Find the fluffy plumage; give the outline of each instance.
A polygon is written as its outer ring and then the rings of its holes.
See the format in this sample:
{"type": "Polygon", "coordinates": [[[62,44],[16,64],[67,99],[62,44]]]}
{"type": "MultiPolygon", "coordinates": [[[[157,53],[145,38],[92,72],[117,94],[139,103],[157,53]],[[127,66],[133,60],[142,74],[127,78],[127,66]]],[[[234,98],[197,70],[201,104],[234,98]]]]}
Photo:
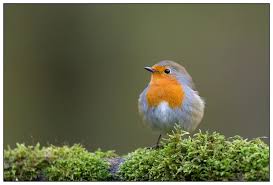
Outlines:
{"type": "Polygon", "coordinates": [[[139,111],[143,118],[146,123],[153,128],[160,130],[162,132],[166,132],[172,129],[175,123],[180,125],[185,130],[190,132],[196,129],[203,117],[205,104],[203,100],[195,89],[191,76],[187,72],[184,67],[172,61],[166,61],[166,60],[158,63],[151,67],[152,74],[150,83],[148,85],[140,95],[139,100],[139,111]],[[169,69],[169,74],[168,72],[164,70],[169,69]]]}

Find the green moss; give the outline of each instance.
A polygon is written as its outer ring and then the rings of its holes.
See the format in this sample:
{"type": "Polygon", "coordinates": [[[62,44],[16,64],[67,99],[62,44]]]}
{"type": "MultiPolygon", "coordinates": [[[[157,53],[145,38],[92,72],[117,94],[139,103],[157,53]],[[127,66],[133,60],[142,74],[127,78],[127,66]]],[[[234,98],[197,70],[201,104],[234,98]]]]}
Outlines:
{"type": "Polygon", "coordinates": [[[98,149],[94,152],[95,155],[101,158],[114,158],[119,156],[115,153],[115,151],[114,150],[102,151],[100,148],[98,149]]]}
{"type": "Polygon", "coordinates": [[[162,144],[163,144],[162,148],[155,150],[145,148],[136,150],[128,155],[125,161],[120,167],[118,174],[122,180],[127,181],[233,181],[269,181],[269,147],[259,139],[249,141],[245,140],[238,136],[226,139],[224,136],[215,132],[211,134],[199,132],[192,137],[184,137],[188,134],[177,127],[176,131],[169,135],[162,144]]]}
{"type": "Polygon", "coordinates": [[[93,153],[89,152],[80,145],[67,146],[57,147],[52,145],[47,147],[42,147],[38,144],[35,146],[26,146],[23,144],[17,144],[16,148],[12,149],[8,147],[4,152],[4,180],[9,181],[36,181],[40,180],[45,181],[107,181],[111,180],[134,181],[269,181],[269,146],[259,139],[255,139],[249,141],[238,136],[227,138],[218,133],[199,132],[191,137],[186,135],[189,133],[183,131],[177,126],[175,131],[162,141],[162,148],[156,149],[140,148],[124,157],[120,157],[112,151],[108,151],[104,152],[99,149],[93,153]]]}
{"type": "Polygon", "coordinates": [[[39,177],[42,172],[49,164],[52,160],[53,159],[49,156],[47,157],[43,147],[42,149],[41,149],[39,144],[33,147],[34,146],[26,146],[23,144],[17,144],[17,146],[15,149],[11,149],[9,146],[7,150],[4,150],[4,179],[8,181],[23,181],[30,180],[28,181],[39,179],[39,177]]]}
{"type": "Polygon", "coordinates": [[[83,148],[77,145],[70,147],[65,147],[59,148],[53,147],[52,150],[59,159],[53,161],[51,165],[47,168],[46,173],[48,180],[53,181],[97,181],[108,180],[111,176],[108,170],[109,168],[109,163],[104,160],[102,160],[101,156],[106,156],[109,154],[102,155],[102,151],[99,151],[97,156],[96,153],[90,153],[83,148]]]}
{"type": "Polygon", "coordinates": [[[30,146],[26,146],[23,144],[17,144],[17,148],[13,149],[8,148],[4,153],[4,179],[7,181],[16,181],[14,180],[23,181],[39,180],[62,181],[97,181],[108,180],[112,176],[109,172],[109,168],[110,164],[103,158],[108,157],[106,158],[117,156],[113,151],[103,152],[100,150],[95,151],[94,153],[90,153],[80,145],[74,145],[70,147],[67,146],[59,147],[54,146],[44,147],[42,149],[38,143],[35,147],[30,146]]]}

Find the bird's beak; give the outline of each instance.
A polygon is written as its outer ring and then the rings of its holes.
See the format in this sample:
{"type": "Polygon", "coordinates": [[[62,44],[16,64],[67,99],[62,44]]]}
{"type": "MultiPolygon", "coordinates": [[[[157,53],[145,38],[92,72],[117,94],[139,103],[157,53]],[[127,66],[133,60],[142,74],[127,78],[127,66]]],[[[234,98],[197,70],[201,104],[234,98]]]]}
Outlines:
{"type": "Polygon", "coordinates": [[[156,70],[151,67],[144,67],[144,69],[148,70],[150,72],[154,73],[155,71],[156,70]]]}

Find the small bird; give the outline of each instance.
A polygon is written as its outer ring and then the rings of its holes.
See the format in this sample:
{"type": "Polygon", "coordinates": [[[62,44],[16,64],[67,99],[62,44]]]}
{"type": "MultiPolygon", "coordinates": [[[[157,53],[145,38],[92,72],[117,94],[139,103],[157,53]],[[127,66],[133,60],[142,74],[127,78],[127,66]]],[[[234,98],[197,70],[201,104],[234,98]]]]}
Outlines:
{"type": "Polygon", "coordinates": [[[204,100],[199,96],[198,91],[195,90],[195,87],[191,77],[188,73],[184,67],[179,64],[168,60],[164,60],[150,67],[143,68],[151,72],[151,79],[148,85],[140,95],[139,97],[138,104],[139,111],[145,122],[151,127],[155,129],[161,131],[155,147],[158,147],[161,135],[173,129],[175,124],[177,124],[181,126],[183,130],[190,132],[194,131],[201,121],[203,117],[204,112],[205,104],[204,100]]]}

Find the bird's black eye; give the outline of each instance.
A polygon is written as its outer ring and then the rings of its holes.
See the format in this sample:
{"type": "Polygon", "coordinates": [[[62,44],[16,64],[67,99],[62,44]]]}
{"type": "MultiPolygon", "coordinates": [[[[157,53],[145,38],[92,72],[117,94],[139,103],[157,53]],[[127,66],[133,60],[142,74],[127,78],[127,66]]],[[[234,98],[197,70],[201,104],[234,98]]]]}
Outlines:
{"type": "Polygon", "coordinates": [[[170,69],[166,69],[163,71],[167,74],[171,73],[170,72],[170,69]]]}

